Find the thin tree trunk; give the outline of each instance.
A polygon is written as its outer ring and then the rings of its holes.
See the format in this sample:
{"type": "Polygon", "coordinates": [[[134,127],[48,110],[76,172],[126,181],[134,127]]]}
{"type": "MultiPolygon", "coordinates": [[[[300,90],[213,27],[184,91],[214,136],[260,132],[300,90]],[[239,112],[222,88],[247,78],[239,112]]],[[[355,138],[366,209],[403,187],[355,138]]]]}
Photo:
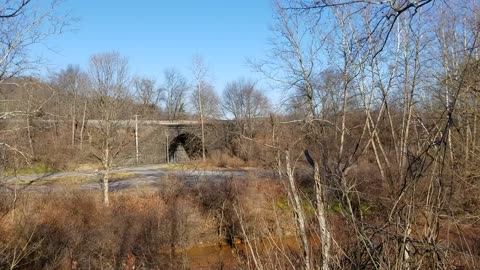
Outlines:
{"type": "Polygon", "coordinates": [[[311,263],[310,247],[309,244],[305,221],[305,215],[302,206],[300,197],[297,190],[295,181],[294,176],[294,168],[292,168],[291,163],[289,150],[285,150],[286,168],[287,177],[288,185],[288,192],[290,201],[293,207],[294,212],[295,216],[295,222],[297,223],[297,227],[299,231],[300,241],[304,263],[304,269],[307,270],[313,269],[311,263]]]}
{"type": "Polygon", "coordinates": [[[240,228],[245,239],[246,246],[247,246],[254,264],[255,268],[255,269],[259,270],[263,269],[262,265],[260,263],[258,254],[255,250],[249,238],[245,229],[244,222],[241,214],[235,205],[234,206],[234,210],[236,214],[240,224],[240,228]]]}
{"type": "Polygon", "coordinates": [[[104,205],[108,207],[109,205],[109,177],[111,168],[110,155],[109,150],[109,146],[108,142],[107,142],[105,150],[104,162],[104,166],[103,185],[103,195],[104,205]]]}
{"type": "Polygon", "coordinates": [[[103,178],[103,193],[104,205],[108,207],[109,205],[109,176],[112,164],[110,154],[110,145],[108,140],[110,139],[110,129],[109,125],[110,125],[109,121],[107,119],[107,135],[105,144],[104,155],[104,170],[105,170],[103,178]]]}
{"type": "Polygon", "coordinates": [[[138,115],[135,115],[135,139],[136,155],[136,164],[138,167],[139,163],[139,147],[138,130],[138,115]]]}
{"type": "Polygon", "coordinates": [[[82,120],[82,124],[80,132],[80,148],[83,149],[83,138],[85,126],[86,115],[87,105],[87,101],[85,101],[84,107],[82,120]]]}
{"type": "Polygon", "coordinates": [[[71,143],[73,147],[75,145],[75,141],[76,125],[76,92],[74,92],[73,103],[71,112],[72,114],[71,133],[72,131],[71,143]]]}
{"type": "Polygon", "coordinates": [[[329,270],[330,255],[329,254],[331,241],[330,237],[330,232],[327,226],[326,217],[326,211],[324,203],[325,199],[321,183],[321,179],[319,165],[315,163],[314,174],[315,187],[316,203],[316,214],[318,221],[320,229],[320,240],[322,256],[322,270],[329,270]]]}
{"type": "MultiPolygon", "coordinates": [[[[280,146],[279,145],[278,140],[278,136],[275,131],[276,131],[276,120],[274,116],[272,115],[270,115],[272,130],[272,145],[276,147],[280,146]]],[[[276,162],[277,164],[277,170],[278,178],[281,179],[282,175],[282,170],[281,155],[281,151],[277,148],[274,153],[276,162]]]]}
{"type": "Polygon", "coordinates": [[[108,165],[107,168],[105,170],[103,177],[103,197],[104,205],[108,207],[109,205],[109,180],[110,168],[108,165]]]}
{"type": "MultiPolygon", "coordinates": [[[[344,80],[343,99],[341,127],[341,133],[339,147],[338,157],[338,161],[339,163],[342,159],[345,141],[346,125],[347,102],[347,85],[348,83],[346,78],[343,78],[346,80],[344,80]]],[[[347,76],[345,73],[343,77],[347,76]]]]}
{"type": "Polygon", "coordinates": [[[35,154],[34,152],[32,135],[31,130],[30,109],[31,111],[30,95],[28,96],[27,107],[26,119],[27,123],[27,133],[29,144],[30,149],[30,153],[33,159],[35,158],[35,154]]]}
{"type": "Polygon", "coordinates": [[[168,132],[165,132],[166,138],[166,155],[165,157],[167,165],[169,162],[170,164],[169,149],[169,139],[168,132]]]}
{"type": "Polygon", "coordinates": [[[199,82],[198,87],[198,96],[199,108],[201,127],[201,133],[202,153],[202,161],[204,161],[206,160],[205,149],[205,140],[204,121],[203,101],[202,98],[202,89],[201,82],[199,82]]]}

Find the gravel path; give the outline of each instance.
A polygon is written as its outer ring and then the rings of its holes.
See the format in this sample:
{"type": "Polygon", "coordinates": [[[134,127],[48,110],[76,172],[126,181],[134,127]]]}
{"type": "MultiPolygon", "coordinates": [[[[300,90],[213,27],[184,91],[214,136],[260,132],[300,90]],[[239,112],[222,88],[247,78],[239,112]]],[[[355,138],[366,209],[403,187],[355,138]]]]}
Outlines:
{"type": "MultiPolygon", "coordinates": [[[[195,183],[199,181],[222,181],[233,177],[247,179],[251,177],[256,179],[267,178],[272,175],[272,171],[262,170],[231,170],[227,169],[217,170],[193,169],[171,169],[166,165],[150,165],[146,166],[119,168],[112,170],[112,175],[124,173],[130,174],[133,176],[122,179],[113,181],[109,184],[111,191],[150,187],[160,187],[168,177],[173,176],[183,180],[188,184],[195,183]]],[[[14,188],[14,183],[18,181],[25,184],[17,185],[17,188],[28,191],[49,192],[77,188],[84,190],[101,190],[100,182],[103,172],[101,171],[66,172],[43,174],[24,175],[16,177],[7,177],[3,181],[9,189],[14,188]],[[64,177],[77,177],[83,177],[98,178],[98,181],[90,181],[83,183],[70,185],[66,184],[59,185],[55,184],[55,180],[64,177]],[[45,180],[51,180],[51,183],[45,180]]]]}

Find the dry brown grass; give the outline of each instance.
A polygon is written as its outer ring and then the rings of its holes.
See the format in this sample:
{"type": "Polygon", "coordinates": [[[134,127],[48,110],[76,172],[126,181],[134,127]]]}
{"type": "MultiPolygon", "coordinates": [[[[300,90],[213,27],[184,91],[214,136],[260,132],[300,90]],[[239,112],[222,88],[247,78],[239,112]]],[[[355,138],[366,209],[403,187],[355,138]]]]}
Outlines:
{"type": "MultiPolygon", "coordinates": [[[[100,192],[81,191],[74,189],[49,194],[32,192],[19,193],[16,197],[6,191],[0,206],[0,268],[25,269],[71,269],[75,266],[79,269],[122,269],[128,262],[149,269],[175,269],[194,266],[195,262],[189,262],[188,254],[193,247],[210,246],[225,243],[226,239],[235,237],[241,239],[239,220],[233,208],[234,204],[245,213],[243,221],[251,230],[264,225],[256,220],[267,220],[274,216],[275,198],[281,193],[279,187],[271,182],[237,180],[233,179],[221,182],[203,182],[189,187],[180,179],[171,176],[167,181],[163,181],[158,191],[150,190],[111,193],[111,207],[103,207],[100,192]]],[[[236,260],[230,256],[230,263],[236,260]]],[[[215,265],[222,265],[217,259],[215,265]]]]}
{"type": "MultiPolygon", "coordinates": [[[[277,180],[257,179],[252,175],[250,180],[230,178],[224,181],[204,181],[187,184],[179,177],[170,177],[161,183],[157,190],[141,190],[111,193],[111,207],[104,207],[100,193],[74,190],[47,194],[43,193],[25,192],[15,195],[4,191],[0,203],[0,268],[27,269],[72,269],[73,265],[79,269],[121,269],[130,263],[138,268],[163,269],[195,268],[198,264],[214,270],[222,266],[237,267],[237,261],[242,268],[251,269],[253,256],[249,244],[262,262],[265,269],[291,269],[297,266],[299,251],[295,236],[296,231],[291,208],[281,182],[277,180]],[[217,258],[214,249],[226,255],[225,248],[213,249],[215,245],[229,246],[231,256],[223,259],[217,258]],[[205,246],[205,252],[198,249],[205,246]]],[[[451,263],[467,262],[480,255],[478,244],[478,229],[474,226],[466,227],[444,222],[440,232],[441,241],[450,241],[452,249],[451,263]],[[466,249],[470,253],[461,255],[466,249]]],[[[339,264],[348,268],[353,265],[344,256],[362,255],[362,249],[350,224],[333,208],[329,215],[334,237],[338,246],[332,252],[338,256],[339,264]]],[[[309,216],[308,224],[314,257],[319,259],[318,242],[318,229],[313,216],[309,216]]],[[[359,178],[370,168],[366,167],[355,172],[359,178]]],[[[305,206],[308,213],[308,191],[305,190],[305,206]]]]}
{"type": "Polygon", "coordinates": [[[255,162],[249,162],[245,161],[240,158],[221,151],[215,151],[210,153],[206,161],[198,161],[194,162],[195,166],[203,168],[218,168],[237,169],[242,168],[240,169],[245,169],[258,167],[258,164],[255,164],[255,162]]]}

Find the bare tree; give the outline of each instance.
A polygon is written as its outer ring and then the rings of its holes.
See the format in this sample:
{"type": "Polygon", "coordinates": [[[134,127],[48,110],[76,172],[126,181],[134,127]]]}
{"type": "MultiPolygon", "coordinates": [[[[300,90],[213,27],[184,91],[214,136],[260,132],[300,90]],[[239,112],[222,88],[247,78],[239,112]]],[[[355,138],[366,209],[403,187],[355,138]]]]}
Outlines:
{"type": "MultiPolygon", "coordinates": [[[[270,108],[268,100],[266,96],[261,91],[257,89],[254,82],[246,79],[239,79],[239,80],[228,83],[223,92],[223,100],[222,105],[223,111],[226,117],[229,118],[233,117],[236,124],[237,131],[242,136],[248,137],[249,139],[254,139],[256,131],[256,122],[268,116],[270,108]]],[[[240,144],[248,145],[246,153],[246,158],[249,159],[252,153],[252,148],[253,144],[252,140],[245,141],[247,142],[242,141],[240,144]]]]}
{"type": "Polygon", "coordinates": [[[257,89],[255,83],[252,81],[244,79],[240,79],[236,81],[228,83],[223,92],[223,103],[222,107],[227,117],[233,116],[234,119],[238,121],[244,121],[245,125],[242,129],[246,130],[251,133],[252,131],[251,122],[256,118],[266,117],[269,112],[269,103],[267,98],[261,91],[257,89]]]}
{"type": "Polygon", "coordinates": [[[64,91],[68,95],[67,99],[70,104],[71,130],[71,143],[74,147],[76,136],[76,131],[78,124],[78,102],[78,98],[80,94],[84,99],[86,96],[86,91],[88,87],[88,78],[87,74],[81,71],[79,66],[69,65],[66,69],[59,72],[55,79],[54,84],[58,87],[60,91],[64,91]]]}
{"type": "Polygon", "coordinates": [[[0,3],[0,82],[2,82],[7,78],[16,76],[27,70],[33,69],[39,62],[39,58],[33,57],[29,52],[32,47],[43,42],[48,38],[63,31],[65,26],[69,23],[66,17],[59,14],[59,1],[52,1],[44,6],[47,8],[41,8],[34,6],[31,0],[2,0],[0,3]]]}
{"type": "Polygon", "coordinates": [[[309,21],[302,21],[302,16],[293,12],[289,12],[285,9],[277,2],[275,6],[275,23],[272,29],[273,37],[271,42],[272,46],[271,50],[268,55],[268,59],[263,61],[250,61],[253,68],[271,80],[275,86],[286,92],[294,95],[287,95],[287,101],[292,98],[301,103],[308,118],[317,118],[319,105],[315,95],[315,85],[321,66],[319,62],[322,46],[324,42],[324,37],[316,29],[309,27],[309,21]]]}
{"type": "Polygon", "coordinates": [[[94,54],[90,59],[89,72],[93,86],[93,95],[95,111],[101,116],[98,120],[98,134],[96,140],[98,143],[92,152],[102,164],[104,170],[103,181],[103,185],[104,205],[109,206],[109,178],[114,159],[119,155],[122,149],[129,142],[129,136],[125,136],[126,128],[121,122],[122,116],[126,118],[125,112],[127,111],[128,99],[129,76],[128,71],[128,60],[117,52],[94,54]]]}
{"type": "Polygon", "coordinates": [[[133,80],[133,84],[135,93],[135,96],[140,103],[142,108],[140,113],[144,116],[155,111],[156,110],[161,98],[161,89],[156,86],[156,81],[153,79],[136,76],[133,80]]]}
{"type": "Polygon", "coordinates": [[[201,121],[201,130],[202,152],[202,159],[204,162],[206,158],[205,141],[205,113],[204,104],[205,106],[204,100],[206,100],[204,97],[206,82],[208,75],[208,69],[201,56],[198,55],[193,58],[191,68],[195,82],[196,93],[195,104],[196,111],[198,112],[200,123],[201,121]]]}
{"type": "MultiPolygon", "coordinates": [[[[319,163],[310,157],[310,163],[315,169],[313,175],[315,187],[316,212],[321,238],[336,237],[328,231],[327,200],[329,196],[340,201],[342,218],[354,235],[355,249],[364,259],[355,260],[347,254],[353,268],[399,269],[448,268],[451,261],[452,251],[438,252],[452,248],[451,243],[442,243],[440,229],[451,226],[458,216],[452,214],[452,205],[459,203],[452,200],[456,184],[469,177],[461,175],[469,170],[460,164],[471,164],[470,157],[476,151],[471,142],[476,140],[477,110],[471,110],[477,100],[476,90],[478,82],[471,79],[478,65],[478,1],[424,1],[279,1],[277,23],[271,57],[255,67],[286,88],[295,90],[295,104],[314,118],[304,119],[303,140],[297,147],[314,147],[320,154],[319,163]],[[380,175],[378,183],[363,188],[353,172],[359,161],[372,160],[376,166],[375,171],[380,175]],[[385,205],[388,212],[379,224],[368,218],[360,208],[371,200],[376,200],[372,206],[385,205]],[[373,186],[382,186],[377,194],[368,194],[373,186]],[[418,222],[418,215],[426,216],[426,225],[418,222]],[[436,105],[432,105],[432,88],[434,92],[436,105]],[[319,126],[313,122],[328,123],[319,126]]],[[[331,255],[322,238],[322,268],[326,269],[343,259],[331,255]]],[[[301,215],[296,215],[299,233],[305,232],[301,215]]],[[[301,207],[296,207],[295,212],[303,211],[301,207]]],[[[289,144],[289,152],[296,148],[289,144]]]]}
{"type": "Polygon", "coordinates": [[[365,24],[351,24],[353,28],[360,27],[355,30],[358,42],[371,41],[370,45],[374,46],[373,58],[383,51],[390,37],[392,32],[397,25],[400,18],[405,17],[412,18],[421,13],[422,9],[431,8],[439,2],[441,3],[444,1],[434,0],[402,1],[397,1],[383,0],[379,1],[361,0],[344,0],[340,1],[324,0],[319,1],[301,0],[295,0],[293,1],[281,1],[282,8],[295,11],[298,13],[311,13],[316,14],[317,18],[321,18],[322,15],[330,12],[335,9],[339,9],[348,10],[347,17],[352,17],[361,13],[366,9],[371,16],[365,24]]]}
{"type": "MultiPolygon", "coordinates": [[[[61,14],[59,7],[60,1],[52,1],[48,4],[44,5],[45,8],[34,6],[31,0],[2,0],[0,3],[0,90],[4,90],[9,85],[15,87],[15,91],[25,86],[13,81],[6,81],[11,78],[21,76],[26,70],[33,70],[39,62],[39,58],[34,56],[31,51],[35,46],[44,42],[54,35],[62,33],[64,26],[68,24],[68,17],[61,14]]],[[[7,105],[0,113],[0,120],[6,120],[21,117],[27,117],[28,122],[36,112],[41,111],[43,106],[47,103],[46,100],[38,100],[38,106],[28,103],[24,108],[12,110],[7,105]]],[[[23,157],[28,164],[30,156],[15,145],[11,145],[9,142],[2,139],[0,142],[0,148],[5,158],[18,155],[23,157]]],[[[11,100],[1,100],[5,104],[17,101],[11,100]]],[[[6,135],[9,130],[2,130],[6,135]]],[[[47,101],[51,98],[47,96],[47,101]]]]}
{"type": "Polygon", "coordinates": [[[172,68],[164,70],[164,78],[163,91],[165,95],[165,109],[167,113],[168,120],[175,120],[179,118],[183,112],[184,114],[186,110],[185,98],[188,87],[186,78],[178,71],[172,68]]]}
{"type": "Polygon", "coordinates": [[[192,92],[190,98],[192,109],[193,114],[200,115],[200,108],[202,108],[203,112],[204,121],[207,121],[209,119],[213,119],[217,118],[221,115],[220,108],[221,102],[213,86],[205,82],[202,83],[201,104],[199,98],[198,93],[192,92]]]}
{"type": "MultiPolygon", "coordinates": [[[[292,205],[298,234],[300,239],[299,244],[302,249],[303,263],[303,269],[314,269],[310,241],[308,241],[307,221],[304,207],[300,203],[303,196],[300,191],[295,185],[296,177],[294,173],[297,162],[289,156],[294,156],[295,149],[306,145],[310,148],[322,153],[318,156],[329,156],[332,142],[326,142],[328,134],[335,133],[342,128],[336,128],[336,124],[324,118],[327,114],[321,114],[326,107],[325,101],[326,91],[320,90],[322,69],[328,68],[329,64],[322,61],[326,50],[326,41],[330,38],[329,33],[331,29],[326,27],[319,27],[313,17],[308,17],[299,12],[294,12],[284,7],[280,2],[276,2],[275,11],[276,22],[273,28],[272,48],[267,60],[252,63],[254,68],[269,78],[286,93],[289,103],[295,106],[305,125],[300,136],[296,142],[289,141],[284,147],[288,149],[285,153],[286,158],[285,162],[287,177],[282,177],[286,182],[289,200],[292,205]],[[325,126],[333,126],[333,132],[326,133],[325,126]],[[325,147],[322,142],[329,143],[329,147],[325,147]]],[[[320,171],[327,170],[328,161],[317,158],[318,162],[312,160],[312,164],[315,168],[314,176],[316,213],[318,222],[317,226],[320,231],[322,250],[322,270],[330,269],[330,248],[331,236],[328,219],[325,194],[327,193],[323,187],[328,182],[320,177],[320,171]]]]}

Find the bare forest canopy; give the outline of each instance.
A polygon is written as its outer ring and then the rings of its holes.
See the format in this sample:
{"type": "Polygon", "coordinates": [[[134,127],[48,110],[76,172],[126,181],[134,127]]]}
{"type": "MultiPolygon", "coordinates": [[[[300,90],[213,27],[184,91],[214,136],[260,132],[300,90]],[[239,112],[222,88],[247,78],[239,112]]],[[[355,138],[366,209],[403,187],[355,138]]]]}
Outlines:
{"type": "MultiPolygon", "coordinates": [[[[241,76],[217,91],[201,56],[192,58],[191,74],[183,74],[174,68],[159,72],[159,79],[131,75],[128,60],[119,51],[102,52],[92,55],[85,70],[74,64],[51,74],[48,79],[25,76],[26,71],[39,67],[29,48],[53,35],[61,34],[64,24],[54,2],[44,17],[33,9],[30,1],[8,1],[0,1],[0,139],[1,179],[7,179],[23,168],[43,163],[56,170],[69,170],[81,164],[96,163],[102,170],[102,198],[104,206],[110,206],[109,185],[111,171],[115,166],[174,162],[175,149],[183,149],[195,163],[217,167],[256,167],[275,172],[274,178],[253,187],[254,176],[243,192],[232,182],[200,188],[181,188],[170,194],[163,188],[160,197],[143,198],[147,206],[153,201],[168,209],[170,203],[180,203],[186,216],[198,214],[216,225],[218,236],[233,246],[238,264],[247,269],[476,269],[480,266],[479,229],[480,199],[480,2],[476,0],[343,0],[339,1],[279,0],[272,5],[275,16],[269,50],[262,59],[249,59],[249,65],[282,94],[282,104],[277,108],[255,81],[241,76]],[[165,127],[134,125],[145,120],[196,121],[197,129],[172,136],[165,127]],[[289,249],[284,239],[286,235],[293,236],[296,248],[289,249]],[[258,199],[261,206],[253,207],[248,195],[258,199]],[[237,239],[243,248],[234,249],[237,239]],[[275,189],[270,194],[266,185],[275,189]]],[[[14,268],[18,265],[48,265],[28,257],[38,251],[35,246],[18,261],[5,259],[17,247],[0,239],[0,266],[14,268]]],[[[155,261],[142,245],[131,244],[121,257],[135,256],[139,265],[155,261]]],[[[142,233],[157,233],[146,216],[140,211],[142,233]]],[[[85,208],[113,213],[112,208],[101,208],[82,199],[85,208]]],[[[117,258],[115,254],[103,258],[95,257],[96,263],[106,265],[117,258]]],[[[172,222],[173,210],[155,213],[172,222]]],[[[15,210],[15,204],[5,203],[4,217],[15,210]]],[[[69,253],[63,249],[44,259],[53,264],[51,257],[69,253]]],[[[0,229],[15,231],[8,224],[0,219],[0,229]]],[[[172,224],[169,232],[179,235],[172,224]]],[[[27,241],[26,246],[44,242],[27,241]]],[[[104,215],[96,221],[105,224],[104,215]]],[[[142,207],[131,203],[127,207],[142,207]]]]}

